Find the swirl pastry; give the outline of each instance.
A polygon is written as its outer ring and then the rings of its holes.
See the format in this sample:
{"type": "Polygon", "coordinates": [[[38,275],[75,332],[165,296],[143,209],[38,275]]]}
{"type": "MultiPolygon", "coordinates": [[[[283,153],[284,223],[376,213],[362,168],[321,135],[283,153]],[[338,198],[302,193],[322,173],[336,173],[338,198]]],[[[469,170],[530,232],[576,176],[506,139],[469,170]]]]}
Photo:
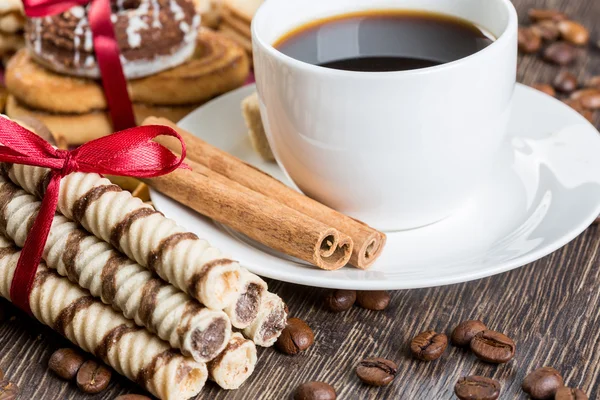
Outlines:
{"type": "MultiPolygon", "coordinates": [[[[196,395],[202,390],[208,375],[206,365],[185,357],[172,350],[169,345],[143,329],[135,326],[122,315],[91,296],[77,285],[39,264],[30,298],[31,309],[36,319],[50,327],[84,350],[94,354],[122,375],[139,384],[158,398],[168,400],[184,400],[196,395]]],[[[10,288],[20,253],[9,240],[0,235],[0,296],[10,300],[10,288]]]]}
{"type": "MultiPolygon", "coordinates": [[[[127,79],[133,79],[151,75],[179,65],[189,58],[193,53],[201,17],[195,12],[194,5],[188,0],[118,0],[111,2],[112,8],[111,18],[120,50],[124,73],[127,79]]],[[[89,5],[73,7],[68,11],[54,16],[30,19],[26,25],[26,44],[37,61],[56,72],[77,76],[99,79],[100,75],[95,56],[91,29],[87,17],[89,5]]]]}
{"type": "MultiPolygon", "coordinates": [[[[47,265],[83,288],[87,289],[96,297],[122,311],[124,315],[170,343],[171,347],[180,349],[184,355],[191,356],[197,361],[206,362],[217,356],[226,346],[231,334],[231,324],[225,312],[206,309],[188,296],[155,276],[151,272],[119,254],[108,244],[80,229],[75,223],[56,213],[44,250],[43,257],[47,265]]],[[[0,176],[0,229],[19,246],[23,246],[40,207],[40,201],[0,176]]]]}

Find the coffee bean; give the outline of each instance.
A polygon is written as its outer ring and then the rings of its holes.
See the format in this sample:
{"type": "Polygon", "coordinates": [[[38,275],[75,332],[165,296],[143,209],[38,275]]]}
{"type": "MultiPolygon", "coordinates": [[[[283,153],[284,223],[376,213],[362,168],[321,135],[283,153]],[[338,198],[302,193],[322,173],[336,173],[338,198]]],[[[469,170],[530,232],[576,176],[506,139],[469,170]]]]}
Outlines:
{"type": "Polygon", "coordinates": [[[586,83],[586,86],[590,88],[599,89],[600,89],[600,75],[598,76],[594,76],[589,79],[586,83]]]}
{"type": "Polygon", "coordinates": [[[544,93],[553,97],[557,96],[556,95],[556,91],[550,84],[537,83],[532,85],[532,87],[544,93]]]}
{"type": "Polygon", "coordinates": [[[475,336],[470,343],[470,347],[474,354],[481,360],[492,363],[505,363],[511,360],[515,353],[516,346],[513,340],[501,333],[490,330],[485,330],[475,335],[475,336]]]}
{"type": "Polygon", "coordinates": [[[589,41],[590,35],[588,30],[582,25],[574,21],[566,20],[558,22],[558,29],[563,39],[573,44],[578,46],[582,46],[586,45],[589,41]]]}
{"type": "Polygon", "coordinates": [[[564,387],[560,387],[556,392],[554,399],[557,400],[588,400],[588,396],[580,389],[564,387]]]}
{"type": "Polygon", "coordinates": [[[554,80],[553,85],[555,89],[561,92],[566,93],[570,93],[577,89],[578,81],[576,77],[571,73],[567,71],[561,71],[554,80]]]}
{"type": "Polygon", "coordinates": [[[576,56],[576,50],[573,46],[565,42],[561,41],[559,42],[553,43],[546,48],[543,55],[544,59],[549,62],[560,65],[566,65],[570,64],[575,60],[576,56]]]}
{"type": "Polygon", "coordinates": [[[591,110],[584,108],[579,99],[569,98],[571,99],[566,99],[562,101],[586,118],[588,121],[593,122],[594,118],[593,112],[591,110]]]}
{"type": "Polygon", "coordinates": [[[69,348],[63,348],[54,352],[51,356],[48,363],[49,369],[65,380],[70,380],[76,377],[78,371],[85,360],[81,354],[74,350],[69,348]]]}
{"type": "Polygon", "coordinates": [[[582,95],[579,99],[582,106],[587,109],[594,110],[600,109],[600,90],[594,91],[592,90],[582,95]]]}
{"type": "Polygon", "coordinates": [[[397,365],[393,362],[389,360],[381,358],[366,358],[360,362],[356,368],[356,374],[363,383],[373,386],[384,386],[389,384],[393,380],[397,373],[397,365]]]}
{"type": "Polygon", "coordinates": [[[5,379],[0,381],[0,400],[12,400],[17,399],[19,392],[19,387],[15,383],[5,379]]]}
{"type": "Polygon", "coordinates": [[[496,400],[499,396],[501,387],[499,382],[493,379],[479,376],[469,376],[465,377],[461,377],[455,385],[454,390],[457,397],[462,400],[496,400]]]}
{"type": "Polygon", "coordinates": [[[451,336],[451,340],[453,344],[457,346],[462,347],[468,346],[472,338],[478,333],[487,329],[487,327],[481,321],[477,320],[468,320],[460,323],[453,331],[451,336]]]}
{"type": "Polygon", "coordinates": [[[328,384],[323,382],[314,381],[310,382],[304,383],[297,388],[294,394],[294,400],[335,400],[337,397],[334,389],[328,384]]]}
{"type": "Polygon", "coordinates": [[[534,399],[544,400],[545,399],[553,399],[556,392],[560,387],[564,386],[563,378],[557,370],[551,367],[542,367],[528,374],[525,378],[522,384],[522,389],[534,399]]]}
{"type": "Polygon", "coordinates": [[[366,309],[378,311],[384,310],[389,305],[391,297],[387,291],[357,291],[357,296],[356,301],[359,306],[366,309]]]}
{"type": "Polygon", "coordinates": [[[551,20],[543,20],[531,26],[532,30],[545,41],[549,42],[553,42],[557,40],[560,36],[560,32],[556,22],[551,20]]]}
{"type": "Polygon", "coordinates": [[[146,396],[134,394],[128,394],[126,395],[122,395],[117,397],[115,400],[150,400],[152,399],[146,396]]]}
{"type": "Polygon", "coordinates": [[[277,350],[278,349],[285,354],[294,355],[310,347],[314,342],[314,334],[311,328],[303,321],[297,318],[289,318],[287,321],[287,326],[282,332],[276,343],[277,350]]]}
{"type": "Polygon", "coordinates": [[[567,20],[567,15],[555,9],[529,9],[528,14],[529,18],[534,22],[545,20],[551,20],[556,21],[567,20]]]}
{"type": "Polygon", "coordinates": [[[354,304],[356,300],[357,294],[355,290],[332,290],[326,295],[325,300],[325,307],[329,310],[335,312],[339,312],[346,311],[351,308],[354,304]]]}
{"type": "Polygon", "coordinates": [[[518,47],[521,52],[526,54],[535,53],[539,51],[542,45],[541,36],[532,29],[528,27],[519,27],[518,32],[518,47]]]}
{"type": "Polygon", "coordinates": [[[439,358],[444,352],[448,343],[448,337],[444,334],[439,334],[432,330],[431,330],[420,333],[412,339],[410,347],[412,353],[415,358],[425,361],[431,361],[439,358]]]}
{"type": "Polygon", "coordinates": [[[88,394],[95,394],[104,390],[110,382],[111,376],[111,371],[106,367],[93,360],[87,360],[80,368],[76,376],[76,383],[80,390],[88,394]]]}

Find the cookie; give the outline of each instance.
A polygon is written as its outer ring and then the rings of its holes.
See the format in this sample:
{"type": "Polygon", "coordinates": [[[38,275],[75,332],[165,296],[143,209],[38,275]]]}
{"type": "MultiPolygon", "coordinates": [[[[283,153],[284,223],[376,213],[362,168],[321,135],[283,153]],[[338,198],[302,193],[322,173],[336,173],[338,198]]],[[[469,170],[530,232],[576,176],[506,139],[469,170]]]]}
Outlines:
{"type": "Polygon", "coordinates": [[[252,43],[251,38],[246,36],[230,25],[224,20],[219,27],[219,32],[228,38],[234,41],[243,48],[250,54],[252,54],[252,43]]]}
{"type": "Polygon", "coordinates": [[[229,9],[225,9],[222,16],[223,22],[231,28],[234,29],[247,38],[251,40],[251,32],[250,23],[249,23],[235,14],[230,11],[229,9]]]}
{"type": "Polygon", "coordinates": [[[266,136],[260,113],[258,96],[256,92],[242,100],[242,113],[248,130],[251,143],[255,151],[266,161],[274,161],[275,159],[266,136]]]}
{"type": "Polygon", "coordinates": [[[21,32],[24,28],[25,22],[25,18],[20,12],[16,11],[12,12],[6,14],[0,15],[0,32],[7,33],[14,33],[21,32]]]}
{"type": "MultiPolygon", "coordinates": [[[[83,114],[58,114],[30,108],[17,100],[14,96],[9,95],[7,100],[6,111],[6,115],[11,118],[18,119],[29,116],[37,119],[43,122],[55,136],[59,135],[65,138],[69,145],[79,145],[114,132],[108,112],[104,111],[94,111],[83,114]]],[[[159,107],[141,104],[134,104],[134,112],[136,117],[136,121],[139,125],[146,118],[150,116],[162,116],[173,121],[178,121],[199,106],[194,105],[175,107],[159,107]]]]}
{"type": "Polygon", "coordinates": [[[5,56],[3,55],[11,54],[17,51],[25,46],[23,35],[19,34],[5,33],[0,32],[0,56],[5,56]]]}
{"type": "MultiPolygon", "coordinates": [[[[194,5],[188,0],[130,0],[113,2],[113,11],[111,17],[120,51],[124,74],[128,80],[151,75],[179,65],[189,58],[194,50],[201,17],[195,12],[194,5]]],[[[93,47],[92,33],[87,16],[90,5],[74,7],[63,13],[48,17],[29,19],[26,25],[26,43],[34,58],[45,66],[57,72],[75,76],[99,79],[100,75],[93,47]]]]}
{"type": "MultiPolygon", "coordinates": [[[[221,35],[208,30],[201,30],[194,57],[183,65],[146,78],[129,81],[129,92],[133,102],[164,105],[181,105],[202,103],[211,98],[242,85],[249,72],[248,60],[243,50],[233,42],[221,35]]],[[[58,113],[71,113],[84,114],[96,110],[105,110],[107,107],[102,87],[98,81],[57,74],[41,66],[33,61],[26,50],[22,50],[14,56],[6,68],[6,84],[10,92],[22,102],[32,108],[46,110],[58,113]]]]}
{"type": "Polygon", "coordinates": [[[18,12],[22,12],[23,8],[23,5],[21,0],[4,0],[0,1],[0,14],[4,14],[17,11],[18,12]]]}

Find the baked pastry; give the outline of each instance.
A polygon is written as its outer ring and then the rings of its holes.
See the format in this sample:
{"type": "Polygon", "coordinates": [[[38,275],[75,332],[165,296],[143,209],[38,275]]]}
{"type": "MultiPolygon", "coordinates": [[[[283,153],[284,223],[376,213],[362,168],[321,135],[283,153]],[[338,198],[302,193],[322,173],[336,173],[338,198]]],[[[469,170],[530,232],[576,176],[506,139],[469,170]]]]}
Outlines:
{"type": "MultiPolygon", "coordinates": [[[[203,28],[198,36],[196,49],[192,58],[182,65],[149,77],[128,82],[130,95],[132,102],[162,105],[185,105],[202,103],[218,95],[238,87],[244,83],[249,72],[248,60],[242,49],[224,36],[203,28]]],[[[33,60],[28,51],[23,50],[17,53],[6,67],[6,85],[11,93],[30,108],[50,111],[56,113],[74,113],[81,114],[99,110],[105,110],[107,106],[103,90],[100,82],[88,79],[61,75],[44,68],[33,60]]]]}
{"type": "Polygon", "coordinates": [[[254,15],[258,9],[262,4],[265,0],[224,0],[224,7],[227,12],[231,13],[240,19],[247,22],[249,26],[254,15]]]}
{"type": "MultiPolygon", "coordinates": [[[[111,18],[120,50],[125,78],[132,79],[152,75],[181,64],[193,54],[201,18],[195,11],[193,3],[188,0],[128,0],[111,2],[112,8],[111,18]]],[[[87,17],[89,5],[74,7],[63,13],[48,17],[29,19],[26,25],[26,43],[36,60],[54,71],[70,75],[98,79],[100,75],[95,56],[91,29],[87,17]]]]}
{"type": "Polygon", "coordinates": [[[260,113],[258,96],[256,92],[243,100],[242,105],[242,112],[248,131],[251,143],[255,151],[266,161],[274,161],[275,159],[266,136],[260,113]]]}

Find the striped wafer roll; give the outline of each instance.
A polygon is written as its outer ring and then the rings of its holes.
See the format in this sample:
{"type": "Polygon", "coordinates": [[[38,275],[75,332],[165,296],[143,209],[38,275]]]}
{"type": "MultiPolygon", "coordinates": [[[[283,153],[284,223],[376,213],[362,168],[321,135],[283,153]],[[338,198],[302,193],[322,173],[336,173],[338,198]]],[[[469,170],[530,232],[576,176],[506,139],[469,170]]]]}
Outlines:
{"type": "MultiPolygon", "coordinates": [[[[94,354],[121,374],[139,384],[158,398],[168,400],[183,400],[199,394],[208,376],[206,365],[185,357],[171,349],[169,345],[147,331],[134,325],[122,315],[93,297],[77,285],[46,268],[43,263],[38,268],[30,299],[31,309],[36,319],[49,326],[84,350],[94,354]]],[[[20,253],[9,240],[0,235],[0,295],[10,300],[10,288],[20,253]]]]}
{"type": "Polygon", "coordinates": [[[257,317],[252,324],[243,330],[244,335],[258,345],[264,347],[269,347],[273,345],[285,327],[287,322],[287,317],[286,306],[279,296],[269,292],[268,291],[263,298],[257,317]]]}
{"type": "MultiPolygon", "coordinates": [[[[108,180],[97,174],[76,172],[64,177],[61,182],[58,209],[65,217],[80,223],[87,230],[106,242],[112,244],[137,263],[155,272],[162,278],[176,287],[188,293],[210,309],[221,310],[235,302],[237,296],[240,268],[238,263],[224,256],[219,249],[211,247],[209,243],[186,231],[174,222],[108,180]]],[[[4,173],[16,184],[32,194],[42,197],[51,175],[47,169],[22,165],[5,164],[4,173]]]]}
{"type": "MultiPolygon", "coordinates": [[[[112,246],[78,228],[77,224],[56,213],[44,250],[43,257],[48,267],[57,270],[59,274],[86,289],[106,303],[121,311],[124,315],[170,343],[171,347],[181,349],[182,353],[192,357],[197,361],[206,362],[217,356],[226,346],[231,335],[231,324],[227,315],[222,311],[214,311],[203,307],[189,296],[163,281],[146,269],[118,253],[112,246]]],[[[24,244],[32,223],[37,215],[41,203],[35,198],[0,176],[0,229],[21,248],[24,244]]]]}
{"type": "Polygon", "coordinates": [[[207,364],[209,373],[209,378],[225,389],[236,389],[240,387],[253,372],[257,361],[257,350],[255,344],[250,340],[244,338],[241,334],[236,332],[232,336],[225,350],[216,358],[207,364]]]}
{"type": "Polygon", "coordinates": [[[262,299],[267,292],[267,284],[259,277],[242,268],[238,284],[239,288],[237,297],[231,305],[225,308],[225,312],[230,316],[232,324],[235,328],[242,329],[248,327],[254,320],[257,316],[262,299]]]}

